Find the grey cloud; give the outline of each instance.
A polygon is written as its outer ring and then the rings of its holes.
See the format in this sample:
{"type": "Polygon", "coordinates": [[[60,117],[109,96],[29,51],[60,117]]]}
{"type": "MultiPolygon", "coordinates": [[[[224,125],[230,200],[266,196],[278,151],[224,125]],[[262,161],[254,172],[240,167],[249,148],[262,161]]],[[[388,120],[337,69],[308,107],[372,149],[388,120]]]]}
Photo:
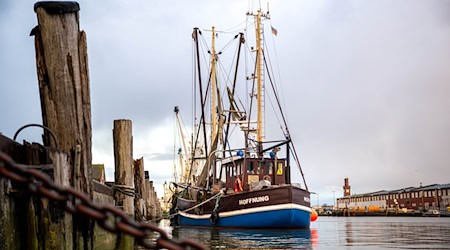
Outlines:
{"type": "MultiPolygon", "coordinates": [[[[272,25],[279,31],[276,40],[278,59],[290,126],[310,189],[319,192],[322,200],[330,202],[331,192],[329,186],[342,187],[343,177],[349,177],[353,191],[363,192],[424,184],[449,182],[450,119],[447,113],[450,107],[450,46],[450,28],[449,1],[402,0],[398,1],[340,1],[338,5],[333,1],[287,1],[271,2],[272,25]]],[[[95,1],[80,1],[81,27],[87,32],[94,136],[112,137],[113,119],[132,119],[135,136],[142,135],[141,131],[158,127],[173,116],[173,106],[179,105],[189,118],[192,84],[191,33],[193,27],[208,28],[212,25],[226,29],[243,21],[246,9],[238,9],[243,1],[219,1],[198,3],[173,0],[169,3],[158,1],[146,1],[139,4],[125,4],[121,1],[110,1],[106,4],[95,1]]],[[[36,79],[33,38],[27,36],[36,23],[33,1],[0,1],[0,72],[1,80],[0,103],[0,132],[11,137],[17,128],[27,123],[41,122],[38,88],[36,79]]],[[[111,139],[93,145],[112,155],[111,139]]],[[[156,158],[160,160],[172,160],[172,149],[168,149],[156,158]]],[[[31,132],[21,138],[41,138],[31,132]]]]}

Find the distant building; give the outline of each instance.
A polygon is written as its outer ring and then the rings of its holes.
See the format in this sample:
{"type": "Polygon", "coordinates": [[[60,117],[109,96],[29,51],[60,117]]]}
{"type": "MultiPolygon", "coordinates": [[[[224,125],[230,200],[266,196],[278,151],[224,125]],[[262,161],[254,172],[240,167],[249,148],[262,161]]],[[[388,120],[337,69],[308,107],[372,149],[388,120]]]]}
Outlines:
{"type": "Polygon", "coordinates": [[[345,178],[344,180],[344,184],[343,188],[344,192],[344,197],[346,197],[350,196],[351,192],[350,191],[349,181],[348,178],[345,178]]]}
{"type": "MultiPolygon", "coordinates": [[[[401,209],[405,210],[424,211],[433,209],[442,211],[446,211],[450,203],[450,184],[431,184],[433,185],[414,187],[410,187],[389,191],[385,190],[368,193],[348,195],[341,198],[337,198],[337,209],[348,209],[363,210],[367,211],[371,210],[401,209]]],[[[348,178],[344,187],[344,195],[345,193],[345,187],[348,186],[348,178]]]]}

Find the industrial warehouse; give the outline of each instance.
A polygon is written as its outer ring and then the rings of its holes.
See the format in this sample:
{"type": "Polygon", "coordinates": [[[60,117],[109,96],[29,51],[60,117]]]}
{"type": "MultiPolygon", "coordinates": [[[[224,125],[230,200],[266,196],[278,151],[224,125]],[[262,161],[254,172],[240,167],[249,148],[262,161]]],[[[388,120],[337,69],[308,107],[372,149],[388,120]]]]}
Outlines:
{"type": "Polygon", "coordinates": [[[344,192],[344,197],[337,199],[337,208],[340,214],[345,215],[360,215],[364,214],[369,215],[382,214],[413,215],[436,216],[442,216],[449,215],[450,193],[450,184],[434,184],[425,186],[413,187],[409,187],[393,190],[384,190],[361,194],[350,194],[350,188],[348,178],[346,178],[343,186],[344,192]]]}

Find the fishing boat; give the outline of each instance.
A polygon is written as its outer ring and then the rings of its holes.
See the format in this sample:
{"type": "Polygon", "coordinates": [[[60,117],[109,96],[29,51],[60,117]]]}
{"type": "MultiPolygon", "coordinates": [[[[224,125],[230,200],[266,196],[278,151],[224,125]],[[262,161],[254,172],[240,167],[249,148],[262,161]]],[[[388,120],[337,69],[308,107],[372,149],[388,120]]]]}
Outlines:
{"type": "MultiPolygon", "coordinates": [[[[258,10],[254,13],[249,11],[246,16],[252,20],[250,27],[255,30],[254,47],[245,46],[248,39],[242,31],[233,37],[237,42],[235,60],[232,69],[232,77],[224,77],[230,81],[220,84],[219,69],[226,68],[221,64],[222,50],[217,51],[215,44],[219,33],[214,27],[206,32],[211,32],[211,46],[204,50],[209,54],[207,77],[202,78],[200,49],[200,43],[205,41],[202,32],[199,28],[194,28],[192,35],[194,44],[195,72],[196,80],[194,85],[198,92],[193,98],[200,108],[195,110],[192,134],[188,140],[181,126],[179,108],[175,108],[180,134],[183,139],[183,145],[178,151],[181,174],[174,180],[172,188],[173,193],[171,215],[173,225],[190,226],[234,228],[309,228],[311,218],[310,195],[280,102],[280,97],[275,88],[264,44],[264,28],[262,22],[270,18],[268,11],[258,10]],[[265,127],[266,121],[264,100],[270,87],[274,90],[272,96],[277,104],[278,115],[282,130],[282,139],[266,141],[265,127]],[[250,67],[251,73],[245,77],[243,85],[238,79],[241,47],[249,48],[254,66],[250,67]],[[291,170],[294,165],[298,167],[303,184],[291,182],[291,170]],[[237,90],[250,90],[241,100],[238,96],[237,90]],[[242,99],[247,99],[247,105],[243,104],[242,99]],[[265,78],[271,83],[266,85],[265,78]]],[[[272,117],[266,119],[272,121],[277,119],[272,117]]]]}

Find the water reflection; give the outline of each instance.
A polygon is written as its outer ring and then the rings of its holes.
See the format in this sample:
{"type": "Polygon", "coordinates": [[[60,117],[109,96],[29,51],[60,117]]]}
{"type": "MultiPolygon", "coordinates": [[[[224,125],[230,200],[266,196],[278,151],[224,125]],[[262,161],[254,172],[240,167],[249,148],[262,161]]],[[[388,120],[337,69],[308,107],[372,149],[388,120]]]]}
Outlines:
{"type": "Polygon", "coordinates": [[[221,229],[195,228],[179,227],[173,229],[172,234],[174,237],[186,239],[194,239],[199,241],[209,248],[234,249],[312,249],[315,243],[317,245],[317,230],[304,229],[292,230],[264,230],[260,229],[256,230],[241,230],[221,229]]]}
{"type": "Polygon", "coordinates": [[[322,217],[311,225],[311,229],[293,230],[234,230],[203,228],[191,228],[187,227],[171,228],[167,222],[160,224],[167,232],[177,238],[197,240],[210,249],[313,249],[317,248],[332,249],[363,249],[367,250],[372,249],[450,249],[450,217],[444,218],[398,217],[322,217]]]}
{"type": "Polygon", "coordinates": [[[449,249],[450,243],[450,218],[432,218],[410,217],[356,217],[348,218],[324,217],[317,223],[312,226],[320,232],[320,242],[317,243],[319,247],[338,249],[449,249]]]}
{"type": "Polygon", "coordinates": [[[449,220],[444,218],[435,218],[431,219],[425,218],[402,218],[398,219],[390,218],[386,219],[385,218],[351,218],[345,222],[345,237],[348,246],[383,246],[393,248],[411,248],[422,249],[434,247],[439,248],[445,247],[446,248],[450,246],[450,227],[449,220]]]}

